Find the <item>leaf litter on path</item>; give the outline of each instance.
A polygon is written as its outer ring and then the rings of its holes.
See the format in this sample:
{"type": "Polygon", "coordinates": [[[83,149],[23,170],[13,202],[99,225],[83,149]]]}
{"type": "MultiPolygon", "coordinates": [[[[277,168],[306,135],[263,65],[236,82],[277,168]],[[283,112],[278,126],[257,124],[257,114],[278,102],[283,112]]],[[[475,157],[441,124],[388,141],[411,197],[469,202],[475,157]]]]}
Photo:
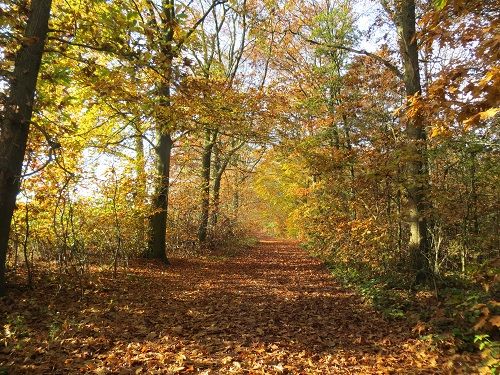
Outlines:
{"type": "Polygon", "coordinates": [[[95,274],[92,288],[80,300],[70,288],[61,292],[44,284],[34,291],[14,291],[0,302],[3,335],[0,350],[0,368],[8,373],[45,374],[76,374],[81,373],[114,374],[395,374],[474,373],[474,355],[445,353],[418,339],[412,327],[401,322],[389,322],[368,306],[354,293],[339,286],[319,260],[310,257],[293,242],[266,240],[238,256],[222,260],[210,258],[172,259],[169,267],[143,261],[115,280],[104,272],[95,274]]]}

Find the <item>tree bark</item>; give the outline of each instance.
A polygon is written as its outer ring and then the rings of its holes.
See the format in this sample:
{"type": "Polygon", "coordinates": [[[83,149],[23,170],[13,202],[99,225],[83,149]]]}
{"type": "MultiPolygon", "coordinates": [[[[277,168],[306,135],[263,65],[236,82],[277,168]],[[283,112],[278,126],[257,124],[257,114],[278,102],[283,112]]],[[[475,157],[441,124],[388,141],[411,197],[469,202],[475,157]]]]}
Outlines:
{"type": "MultiPolygon", "coordinates": [[[[428,221],[427,217],[430,208],[426,195],[429,184],[429,177],[427,167],[426,145],[427,140],[423,115],[418,109],[415,114],[407,117],[406,126],[406,133],[409,143],[407,168],[409,184],[407,188],[408,196],[408,220],[410,228],[409,251],[416,283],[420,284],[426,281],[432,273],[429,263],[430,247],[428,235],[428,221]]],[[[396,19],[400,51],[404,72],[403,77],[407,99],[421,94],[421,89],[416,32],[415,0],[399,0],[396,6],[396,19]]]]}
{"type": "Polygon", "coordinates": [[[213,180],[213,209],[212,214],[211,225],[214,226],[217,224],[220,207],[220,194],[222,178],[224,173],[227,168],[232,156],[235,152],[231,151],[222,162],[220,159],[220,157],[214,169],[215,172],[213,180]]]}
{"type": "MultiPolygon", "coordinates": [[[[166,255],[166,232],[167,226],[170,165],[173,142],[170,132],[175,128],[169,113],[166,119],[158,115],[156,127],[159,143],[155,149],[158,157],[157,168],[159,175],[159,181],[155,189],[155,195],[153,199],[152,212],[150,217],[149,240],[147,255],[161,260],[168,264],[168,259],[166,255]]],[[[167,111],[172,106],[171,99],[171,90],[173,71],[173,59],[184,43],[204,20],[216,5],[222,2],[214,1],[210,7],[184,35],[176,44],[174,40],[174,29],[178,27],[175,10],[175,0],[162,0],[163,20],[163,34],[160,60],[162,63],[160,67],[164,77],[159,85],[159,95],[160,105],[167,111]]],[[[152,23],[157,24],[154,14],[156,6],[152,2],[148,2],[151,7],[152,23]]]]}
{"type": "Polygon", "coordinates": [[[201,204],[200,221],[198,233],[198,239],[201,244],[205,242],[207,238],[208,227],[210,195],[211,162],[212,152],[216,139],[217,133],[212,134],[212,132],[206,129],[205,142],[203,149],[202,160],[202,184],[201,188],[202,194],[201,204]]]}
{"type": "MultiPolygon", "coordinates": [[[[150,216],[148,250],[146,254],[148,257],[160,260],[167,264],[169,263],[166,254],[166,235],[168,212],[168,202],[170,170],[171,154],[173,146],[173,141],[169,132],[171,127],[168,123],[171,119],[165,119],[163,115],[156,118],[156,129],[158,141],[158,145],[155,149],[157,156],[157,169],[158,179],[155,187],[155,191],[152,204],[152,212],[150,216]]],[[[160,83],[158,91],[160,106],[166,110],[171,107],[171,95],[172,65],[174,56],[173,45],[174,41],[175,11],[175,7],[174,0],[167,0],[162,2],[165,19],[164,28],[164,36],[163,45],[161,49],[163,60],[164,75],[163,82],[160,83]]]]}
{"type": "MultiPolygon", "coordinates": [[[[338,91],[332,86],[329,87],[329,97],[327,101],[328,110],[333,119],[336,115],[335,108],[335,104],[339,104],[338,101],[338,91]]],[[[336,149],[340,149],[340,142],[339,131],[338,126],[335,120],[333,120],[331,125],[331,137],[330,141],[332,146],[336,149]]]]}
{"type": "Polygon", "coordinates": [[[147,189],[147,183],[145,167],[145,155],[144,150],[143,135],[141,130],[138,127],[135,131],[135,149],[136,153],[135,162],[135,173],[136,173],[134,206],[138,222],[137,245],[139,249],[143,250],[147,242],[147,234],[146,219],[144,214],[145,200],[147,189]]]}
{"type": "Polygon", "coordinates": [[[170,165],[173,142],[170,134],[166,133],[160,131],[159,138],[159,144],[157,148],[157,166],[158,180],[155,189],[155,193],[152,204],[152,213],[150,217],[149,230],[150,231],[147,256],[154,259],[159,259],[168,265],[168,259],[166,255],[166,235],[168,211],[169,180],[170,174],[170,165]]]}
{"type": "Polygon", "coordinates": [[[220,149],[217,148],[217,144],[215,144],[215,158],[214,162],[213,193],[213,208],[211,218],[211,224],[213,228],[216,225],[218,221],[219,212],[220,208],[220,196],[221,184],[223,175],[227,168],[234,155],[240,148],[244,146],[246,142],[243,141],[238,144],[233,144],[233,148],[228,151],[225,158],[221,159],[220,149]]]}
{"type": "Polygon", "coordinates": [[[31,2],[31,11],[27,23],[24,35],[24,42],[19,51],[16,58],[11,87],[2,115],[0,138],[0,293],[4,292],[5,286],[6,255],[8,248],[10,226],[15,207],[16,197],[19,192],[23,161],[27,144],[37,80],[48,30],[48,23],[50,16],[51,0],[40,0],[31,2]]]}
{"type": "Polygon", "coordinates": [[[217,225],[218,219],[219,210],[220,202],[220,192],[222,176],[224,171],[222,167],[220,151],[219,147],[215,143],[213,152],[214,156],[214,171],[213,194],[213,206],[211,216],[210,225],[213,229],[217,225]]]}

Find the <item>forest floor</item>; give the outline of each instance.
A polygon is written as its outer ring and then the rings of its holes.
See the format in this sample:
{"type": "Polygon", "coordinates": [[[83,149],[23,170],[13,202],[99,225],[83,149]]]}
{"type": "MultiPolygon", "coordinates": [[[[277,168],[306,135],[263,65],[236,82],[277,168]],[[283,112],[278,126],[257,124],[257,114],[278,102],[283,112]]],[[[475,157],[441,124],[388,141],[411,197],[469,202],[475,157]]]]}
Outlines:
{"type": "Polygon", "coordinates": [[[172,258],[172,265],[167,267],[151,262],[137,263],[115,279],[106,271],[94,273],[82,293],[70,284],[63,288],[42,285],[34,290],[13,290],[0,300],[0,317],[3,328],[0,345],[0,374],[37,373],[70,374],[74,373],[117,374],[163,373],[244,374],[373,374],[476,373],[477,356],[469,354],[456,354],[453,348],[439,348],[419,339],[414,327],[403,321],[387,321],[353,292],[341,287],[319,260],[310,257],[294,243],[282,241],[262,240],[259,244],[233,257],[172,258]]]}

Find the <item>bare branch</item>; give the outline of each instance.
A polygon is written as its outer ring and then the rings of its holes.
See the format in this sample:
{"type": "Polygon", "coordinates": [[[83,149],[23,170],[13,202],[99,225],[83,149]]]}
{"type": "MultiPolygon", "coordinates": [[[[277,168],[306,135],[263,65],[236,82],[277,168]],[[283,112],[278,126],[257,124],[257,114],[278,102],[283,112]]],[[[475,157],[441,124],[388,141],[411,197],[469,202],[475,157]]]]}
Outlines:
{"type": "Polygon", "coordinates": [[[305,41],[313,45],[319,46],[332,49],[337,49],[347,51],[352,53],[364,55],[374,59],[380,62],[395,74],[398,78],[403,79],[403,73],[394,64],[380,56],[376,54],[367,51],[363,49],[356,49],[342,45],[338,44],[331,44],[319,42],[315,40],[308,38],[304,36],[298,32],[294,32],[292,29],[287,30],[292,34],[301,37],[305,41]]]}
{"type": "Polygon", "coordinates": [[[193,33],[201,23],[203,23],[206,18],[216,6],[226,3],[229,0],[214,0],[210,7],[207,10],[200,19],[199,18],[196,22],[179,41],[176,46],[178,50],[182,47],[185,42],[193,33]]]}

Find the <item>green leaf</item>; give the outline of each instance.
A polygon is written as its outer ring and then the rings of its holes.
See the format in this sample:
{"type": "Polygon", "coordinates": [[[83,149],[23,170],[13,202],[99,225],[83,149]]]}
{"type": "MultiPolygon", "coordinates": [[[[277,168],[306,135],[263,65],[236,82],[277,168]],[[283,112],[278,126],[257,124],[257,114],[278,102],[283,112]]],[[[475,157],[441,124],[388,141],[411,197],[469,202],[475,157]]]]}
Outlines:
{"type": "Polygon", "coordinates": [[[447,2],[447,0],[434,0],[434,6],[435,6],[437,10],[441,10],[446,6],[447,2]]]}
{"type": "Polygon", "coordinates": [[[126,16],[127,20],[131,20],[136,19],[139,17],[139,13],[134,11],[130,11],[132,12],[128,12],[126,16]]]}

